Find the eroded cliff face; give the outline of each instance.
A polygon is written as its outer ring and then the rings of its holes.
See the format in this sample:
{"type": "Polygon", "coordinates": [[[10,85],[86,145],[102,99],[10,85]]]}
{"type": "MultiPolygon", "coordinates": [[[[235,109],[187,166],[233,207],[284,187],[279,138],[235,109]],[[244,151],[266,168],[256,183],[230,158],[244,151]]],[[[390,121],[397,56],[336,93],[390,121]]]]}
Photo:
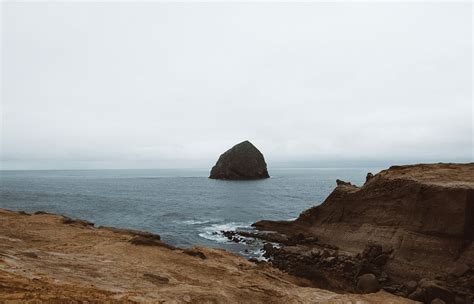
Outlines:
{"type": "Polygon", "coordinates": [[[369,174],[366,182],[361,188],[339,180],[335,189],[322,204],[305,211],[294,222],[282,222],[262,221],[254,224],[258,229],[277,231],[286,235],[302,234],[308,237],[317,238],[321,244],[327,244],[354,255],[362,253],[369,243],[380,245],[389,255],[377,275],[388,275],[391,286],[386,287],[395,290],[393,286],[411,281],[419,282],[422,278],[433,279],[441,279],[449,285],[458,286],[461,294],[474,295],[473,284],[474,249],[473,245],[474,221],[474,164],[434,164],[428,165],[394,166],[373,176],[369,174]],[[464,269],[461,275],[453,275],[456,269],[464,269]]]}
{"type": "Polygon", "coordinates": [[[376,175],[360,188],[350,185],[338,185],[331,195],[321,205],[303,212],[294,224],[306,227],[309,231],[318,235],[321,240],[352,251],[362,250],[368,241],[372,241],[395,248],[394,259],[415,263],[418,268],[427,267],[422,271],[435,272],[446,271],[454,260],[460,259],[464,262],[473,263],[472,245],[474,226],[473,216],[474,207],[474,164],[460,165],[439,164],[437,165],[426,165],[393,167],[376,175]],[[336,233],[342,230],[346,233],[336,233]]]}
{"type": "Polygon", "coordinates": [[[455,165],[420,165],[416,166],[393,167],[376,175],[360,187],[344,184],[340,184],[322,205],[311,209],[301,215],[297,222],[315,224],[321,224],[342,223],[361,226],[368,223],[378,226],[385,226],[401,228],[414,232],[443,237],[466,239],[472,239],[473,218],[472,213],[474,182],[474,166],[470,165],[463,166],[455,165]],[[435,172],[439,172],[439,181],[433,180],[435,172]],[[423,172],[431,178],[429,179],[424,178],[423,172]]]}

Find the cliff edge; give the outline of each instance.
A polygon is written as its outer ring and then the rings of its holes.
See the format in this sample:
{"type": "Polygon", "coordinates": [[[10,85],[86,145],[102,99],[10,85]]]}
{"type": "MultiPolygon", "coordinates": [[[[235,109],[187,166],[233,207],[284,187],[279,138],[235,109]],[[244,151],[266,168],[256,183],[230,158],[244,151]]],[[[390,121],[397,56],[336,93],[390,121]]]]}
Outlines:
{"type": "MultiPolygon", "coordinates": [[[[394,293],[427,303],[434,299],[434,295],[424,292],[423,286],[429,282],[447,290],[445,294],[435,296],[447,303],[470,303],[474,297],[474,163],[467,164],[427,164],[400,166],[394,166],[375,175],[368,173],[366,183],[360,187],[338,180],[336,188],[322,204],[306,210],[293,222],[261,221],[253,225],[260,230],[276,231],[285,236],[300,235],[301,241],[292,250],[301,256],[324,245],[327,250],[340,252],[333,255],[337,258],[346,253],[356,258],[349,264],[325,263],[318,258],[312,261],[306,260],[307,269],[316,263],[315,270],[321,276],[325,269],[333,275],[338,271],[334,269],[340,266],[341,277],[348,279],[345,288],[357,290],[360,276],[367,274],[374,275],[381,287],[394,293]],[[303,245],[305,239],[318,240],[316,245],[303,245]]],[[[298,275],[298,263],[291,264],[279,263],[288,258],[291,246],[286,246],[285,250],[273,250],[274,264],[285,270],[298,275]]]]}

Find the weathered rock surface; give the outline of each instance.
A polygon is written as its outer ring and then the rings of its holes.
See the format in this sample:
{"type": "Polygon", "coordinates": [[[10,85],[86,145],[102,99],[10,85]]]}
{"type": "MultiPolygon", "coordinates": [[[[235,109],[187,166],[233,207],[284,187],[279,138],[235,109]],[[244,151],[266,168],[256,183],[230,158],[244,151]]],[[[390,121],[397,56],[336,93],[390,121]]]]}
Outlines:
{"type": "Polygon", "coordinates": [[[220,303],[387,303],[400,304],[413,302],[382,291],[375,294],[338,294],[330,291],[308,287],[306,280],[294,277],[264,263],[255,264],[222,250],[203,248],[180,249],[161,242],[159,235],[126,229],[97,228],[93,224],[45,213],[30,215],[0,209],[0,303],[220,303]]]}
{"type": "Polygon", "coordinates": [[[267,167],[263,154],[251,143],[247,140],[236,145],[221,155],[216,164],[212,169],[210,174],[210,178],[215,179],[242,180],[248,180],[269,178],[267,167]]]}
{"type": "Polygon", "coordinates": [[[303,277],[316,262],[319,276],[327,279],[332,288],[341,288],[340,281],[333,276],[338,273],[340,278],[347,278],[346,290],[355,285],[357,276],[363,273],[372,273],[379,279],[382,289],[401,295],[429,303],[437,298],[449,303],[456,299],[456,303],[471,303],[474,298],[474,200],[474,163],[467,164],[438,164],[399,166],[394,166],[375,175],[368,175],[366,182],[361,188],[339,180],[335,189],[322,204],[305,211],[294,221],[261,221],[254,224],[257,229],[276,232],[286,236],[300,234],[318,239],[319,245],[300,247],[292,259],[297,262],[283,265],[280,258],[273,256],[275,265],[283,269],[292,269],[291,273],[297,275],[298,261],[313,249],[323,244],[336,247],[340,252],[330,253],[338,259],[342,253],[353,256],[350,260],[356,266],[348,266],[344,271],[344,264],[338,263],[326,267],[318,260],[305,260],[306,268],[300,270],[303,277]],[[369,242],[378,246],[370,246],[370,252],[365,252],[369,242]],[[334,265],[338,265],[342,271],[334,271],[334,265]],[[436,284],[425,283],[432,282],[436,279],[436,284]],[[356,258],[364,255],[364,259],[356,258]]]}
{"type": "Polygon", "coordinates": [[[380,285],[377,278],[374,274],[369,273],[365,274],[364,274],[359,277],[357,283],[357,290],[363,293],[371,293],[376,292],[380,290],[380,285]]]}

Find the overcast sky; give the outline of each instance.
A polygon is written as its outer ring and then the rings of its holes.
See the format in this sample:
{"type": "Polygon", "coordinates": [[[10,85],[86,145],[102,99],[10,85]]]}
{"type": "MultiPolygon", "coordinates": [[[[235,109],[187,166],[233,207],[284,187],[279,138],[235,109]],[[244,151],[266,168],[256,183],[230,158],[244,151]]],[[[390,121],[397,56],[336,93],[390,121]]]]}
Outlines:
{"type": "Polygon", "coordinates": [[[248,139],[263,152],[269,165],[322,166],[351,164],[450,161],[473,161],[472,65],[472,11],[470,1],[462,3],[303,3],[259,3],[255,4],[223,3],[130,3],[98,2],[2,3],[2,169],[209,167],[220,154],[238,142],[248,139]]]}

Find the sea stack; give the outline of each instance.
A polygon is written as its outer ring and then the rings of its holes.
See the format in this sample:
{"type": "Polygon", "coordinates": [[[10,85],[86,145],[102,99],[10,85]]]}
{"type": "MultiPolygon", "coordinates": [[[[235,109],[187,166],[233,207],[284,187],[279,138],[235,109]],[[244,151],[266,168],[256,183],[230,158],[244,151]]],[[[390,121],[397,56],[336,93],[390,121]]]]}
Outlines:
{"type": "Polygon", "coordinates": [[[221,155],[216,164],[212,169],[210,175],[210,179],[244,180],[249,180],[269,178],[269,176],[263,154],[252,144],[247,140],[236,145],[221,155]]]}

